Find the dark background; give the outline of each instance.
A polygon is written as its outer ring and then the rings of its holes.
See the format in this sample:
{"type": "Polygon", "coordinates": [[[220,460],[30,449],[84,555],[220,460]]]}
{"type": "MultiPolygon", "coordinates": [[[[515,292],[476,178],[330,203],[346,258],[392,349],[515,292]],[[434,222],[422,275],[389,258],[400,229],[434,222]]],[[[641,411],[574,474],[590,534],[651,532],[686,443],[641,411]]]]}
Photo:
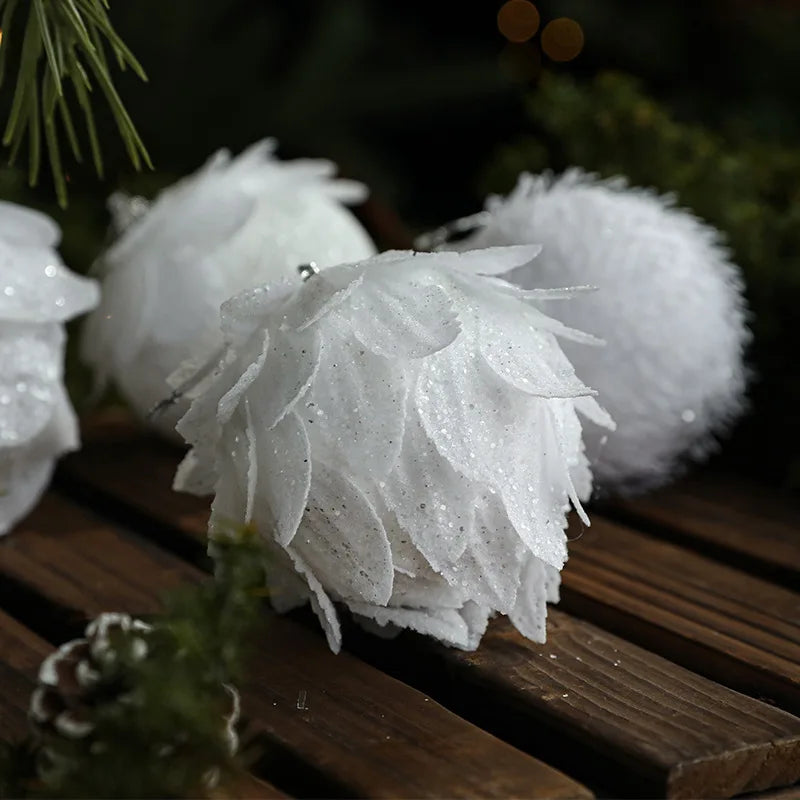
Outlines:
{"type": "MultiPolygon", "coordinates": [[[[758,376],[752,392],[752,412],[724,449],[723,465],[790,488],[800,486],[798,451],[800,383],[791,332],[800,295],[800,107],[800,3],[787,0],[537,0],[542,27],[555,18],[568,17],[581,26],[586,42],[578,57],[558,63],[541,50],[541,31],[525,44],[510,44],[497,28],[498,0],[115,0],[111,20],[149,73],[148,85],[125,73],[116,82],[157,167],[154,174],[133,175],[99,97],[97,104],[108,172],[100,183],[89,166],[69,165],[70,207],[65,213],[55,209],[46,171],[36,191],[27,190],[20,172],[0,170],[1,196],[44,207],[65,225],[65,258],[76,269],[85,271],[104,239],[107,222],[103,199],[119,185],[148,194],[197,166],[222,145],[236,151],[265,135],[279,138],[281,156],[326,156],[338,162],[344,173],[368,183],[378,201],[395,210],[412,230],[421,230],[479,209],[487,190],[507,190],[519,169],[563,168],[572,162],[602,172],[625,172],[635,182],[678,191],[680,201],[725,230],[744,269],[756,318],[756,341],[750,357],[758,376]],[[636,91],[594,82],[609,69],[640,79],[636,91]]],[[[10,93],[7,85],[0,96],[0,113],[6,114],[10,93]]]]}

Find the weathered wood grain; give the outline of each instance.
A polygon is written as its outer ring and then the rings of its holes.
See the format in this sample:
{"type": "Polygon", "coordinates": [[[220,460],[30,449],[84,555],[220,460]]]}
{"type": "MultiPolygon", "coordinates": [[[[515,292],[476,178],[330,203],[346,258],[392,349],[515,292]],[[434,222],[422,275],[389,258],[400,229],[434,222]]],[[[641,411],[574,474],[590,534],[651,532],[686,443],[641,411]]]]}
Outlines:
{"type": "MultiPolygon", "coordinates": [[[[490,691],[491,702],[541,723],[580,754],[598,754],[619,768],[619,776],[630,772],[653,790],[676,796],[721,796],[790,782],[800,776],[800,720],[705,680],[594,627],[556,612],[550,626],[548,644],[543,648],[526,641],[501,624],[494,626],[475,655],[424,646],[427,659],[445,664],[449,681],[456,668],[458,693],[484,704],[488,695],[469,690],[469,683],[490,691]]],[[[92,445],[65,465],[72,479],[84,482],[103,494],[166,523],[170,522],[197,536],[204,535],[207,503],[199,499],[179,497],[138,477],[135,491],[125,477],[125,467],[98,470],[105,445],[92,445]]],[[[163,476],[174,471],[176,453],[135,436],[132,443],[137,476],[163,476]]],[[[781,613],[789,613],[794,599],[790,593],[782,595],[781,613]]],[[[671,587],[672,593],[691,592],[692,585],[671,587]]],[[[118,447],[123,448],[125,431],[117,430],[118,447]]],[[[459,712],[470,715],[469,705],[460,704],[459,712]]]]}
{"type": "MultiPolygon", "coordinates": [[[[244,709],[274,747],[290,758],[294,775],[284,775],[287,781],[308,779],[316,794],[335,787],[346,796],[392,797],[409,796],[589,798],[592,793],[573,780],[463,720],[415,690],[348,655],[334,656],[321,638],[288,621],[274,619],[253,663],[253,677],[244,693],[244,709]],[[304,698],[306,709],[298,709],[298,698],[304,698]]],[[[158,610],[158,593],[185,580],[202,580],[201,572],[174,557],[135,540],[68,501],[49,495],[28,520],[0,543],[0,582],[5,575],[55,604],[79,611],[87,618],[107,609],[139,614],[158,610]]]]}
{"type": "Polygon", "coordinates": [[[628,524],[703,550],[717,558],[726,559],[743,570],[781,579],[790,586],[800,586],[800,502],[785,495],[729,477],[717,476],[694,476],[677,484],[638,498],[614,501],[601,508],[601,512],[628,524]]]}
{"type": "Polygon", "coordinates": [[[673,797],[729,797],[737,793],[793,783],[800,778],[800,719],[714,683],[598,628],[553,609],[550,613],[547,644],[539,645],[522,639],[505,620],[494,622],[476,653],[445,650],[439,657],[464,680],[476,685],[484,702],[493,702],[531,720],[531,731],[539,721],[568,732],[577,752],[597,749],[644,792],[645,788],[673,797]]]}
{"type": "Polygon", "coordinates": [[[38,669],[41,662],[51,649],[46,642],[0,610],[0,739],[7,741],[15,740],[25,735],[27,728],[27,712],[30,695],[35,685],[38,669]]]}
{"type": "Polygon", "coordinates": [[[563,608],[596,623],[715,680],[751,695],[767,698],[796,713],[800,710],[800,595],[704,557],[686,549],[598,518],[590,529],[578,531],[579,522],[570,530],[576,538],[571,545],[571,556],[563,575],[563,608]]]}

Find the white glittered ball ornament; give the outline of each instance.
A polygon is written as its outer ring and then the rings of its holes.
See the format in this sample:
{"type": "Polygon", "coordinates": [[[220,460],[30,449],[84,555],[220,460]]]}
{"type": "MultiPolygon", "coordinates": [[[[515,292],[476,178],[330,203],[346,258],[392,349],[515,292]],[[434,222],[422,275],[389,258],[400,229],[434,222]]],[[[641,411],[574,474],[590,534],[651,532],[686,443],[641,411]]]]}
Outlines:
{"type": "MultiPolygon", "coordinates": [[[[265,140],[234,159],[225,151],[218,152],[202,169],[161,193],[150,207],[139,198],[112,197],[111,205],[120,236],[99,262],[103,283],[103,302],[84,327],[83,356],[102,380],[112,378],[135,410],[143,417],[169,394],[168,377],[187,358],[202,363],[221,347],[219,304],[237,292],[270,281],[285,279],[299,281],[298,265],[314,261],[319,267],[367,257],[375,252],[372,241],[344,203],[361,201],[366,194],[362,184],[331,178],[336,168],[329,162],[309,160],[282,162],[273,157],[274,143],[265,140]]],[[[162,433],[174,436],[174,424],[186,408],[178,404],[151,420],[162,433]]]]}
{"type": "Polygon", "coordinates": [[[227,348],[215,371],[194,386],[192,406],[177,427],[193,448],[177,472],[176,489],[215,494],[210,528],[252,524],[275,550],[268,564],[271,600],[280,611],[310,600],[335,651],[342,640],[334,600],[373,625],[412,629],[465,649],[476,648],[492,613],[505,613],[525,636],[541,642],[545,634],[546,601],[557,599],[559,572],[566,558],[566,510],[591,492],[591,475],[583,450],[578,410],[601,424],[613,426],[563,354],[558,338],[595,342],[542,313],[540,301],[563,300],[571,291],[525,292],[493,276],[529,261],[539,248],[513,247],[463,253],[389,252],[362,262],[325,269],[300,286],[272,285],[241,294],[223,304],[222,319],[227,348]]]}
{"type": "Polygon", "coordinates": [[[0,534],[5,533],[32,508],[48,484],[56,457],[78,446],[77,423],[62,381],[66,321],[94,307],[99,300],[96,282],[72,274],[62,263],[55,249],[60,237],[59,229],[51,219],[35,211],[0,201],[0,534]]]}
{"type": "Polygon", "coordinates": [[[618,426],[613,436],[595,425],[586,426],[586,445],[598,487],[618,491],[642,490],[667,480],[685,460],[702,458],[716,445],[716,437],[741,411],[746,378],[742,354],[749,338],[740,272],[731,262],[716,230],[652,192],[629,188],[622,179],[603,181],[574,169],[559,177],[522,175],[515,190],[507,198],[489,197],[485,211],[448,227],[473,230],[464,239],[444,247],[458,249],[537,242],[543,246],[540,258],[511,272],[506,278],[527,289],[567,285],[593,285],[599,290],[558,306],[553,313],[561,321],[604,338],[608,346],[590,351],[568,342],[564,348],[581,380],[594,387],[618,426]]]}

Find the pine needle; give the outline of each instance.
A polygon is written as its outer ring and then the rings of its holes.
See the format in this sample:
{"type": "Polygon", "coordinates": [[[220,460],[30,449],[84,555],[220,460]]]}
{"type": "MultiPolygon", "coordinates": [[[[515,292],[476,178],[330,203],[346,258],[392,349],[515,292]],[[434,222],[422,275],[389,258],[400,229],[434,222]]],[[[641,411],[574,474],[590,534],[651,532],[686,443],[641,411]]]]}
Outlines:
{"type": "Polygon", "coordinates": [[[0,0],[0,90],[9,75],[17,80],[2,143],[10,148],[10,164],[14,161],[27,137],[29,184],[35,185],[39,178],[43,136],[59,204],[64,208],[67,203],[67,184],[61,154],[60,136],[65,133],[73,159],[82,161],[80,142],[65,95],[65,85],[72,84],[78,105],[83,113],[93,164],[99,177],[103,177],[103,160],[95,124],[91,99],[92,85],[91,76],[108,103],[130,160],[136,169],[152,165],[146,149],[114,85],[110,62],[106,57],[105,45],[109,45],[120,70],[130,68],[140,79],[147,80],[143,68],[115,31],[107,15],[108,0],[30,0],[26,5],[18,0],[0,0]]]}

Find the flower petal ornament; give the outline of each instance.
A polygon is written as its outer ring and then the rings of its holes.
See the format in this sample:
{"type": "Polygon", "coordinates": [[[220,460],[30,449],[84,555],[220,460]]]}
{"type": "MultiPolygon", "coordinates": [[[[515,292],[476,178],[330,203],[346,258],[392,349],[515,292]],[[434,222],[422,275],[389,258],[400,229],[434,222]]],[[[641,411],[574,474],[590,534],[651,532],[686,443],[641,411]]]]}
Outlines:
{"type": "Polygon", "coordinates": [[[60,230],[49,217],[32,210],[0,201],[0,534],[7,533],[14,523],[29,511],[47,487],[56,457],[78,446],[77,423],[62,381],[66,321],[93,308],[98,303],[98,288],[94,281],[74,275],[62,263],[55,249],[60,237],[60,230]]]}
{"type": "MultiPolygon", "coordinates": [[[[375,252],[373,243],[352,214],[341,204],[361,201],[367,193],[360,183],[330,179],[336,169],[330,162],[309,160],[282,162],[273,157],[274,142],[262,141],[232,160],[228,151],[217,152],[201,170],[167,189],[149,206],[142,199],[113,195],[109,204],[121,235],[97,263],[103,282],[103,302],[85,325],[82,349],[85,360],[94,367],[101,382],[111,377],[136,411],[144,417],[171,392],[167,379],[185,360],[206,361],[223,345],[218,323],[220,304],[235,293],[271,280],[290,279],[300,283],[296,265],[314,260],[322,266],[369,257],[375,252]]],[[[178,404],[151,420],[162,433],[174,436],[174,425],[186,408],[178,404]]]]}
{"type": "Polygon", "coordinates": [[[216,370],[194,386],[192,406],[177,426],[192,448],[176,474],[176,489],[213,494],[211,529],[250,524],[271,542],[274,553],[268,565],[270,597],[279,611],[310,600],[336,652],[342,637],[334,601],[374,627],[409,628],[467,650],[477,647],[491,615],[502,612],[527,638],[544,641],[546,602],[558,599],[559,572],[566,559],[565,515],[571,501],[585,519],[579,500],[591,492],[591,474],[583,450],[579,412],[610,428],[614,425],[576,374],[559,346],[559,337],[590,345],[598,341],[549,318],[540,308],[542,302],[566,298],[569,290],[525,292],[494,276],[531,261],[539,247],[522,246],[460,253],[388,252],[365,261],[330,267],[300,285],[274,284],[245,292],[224,303],[221,316],[226,348],[216,370]]]}
{"type": "Polygon", "coordinates": [[[443,247],[456,250],[534,242],[542,244],[542,256],[505,277],[528,291],[567,284],[591,284],[600,290],[557,306],[555,318],[604,338],[608,347],[592,351],[567,341],[564,348],[580,378],[599,391],[601,399],[619,427],[612,437],[597,425],[586,426],[586,448],[599,487],[622,492],[644,490],[667,480],[688,459],[703,459],[716,445],[716,437],[741,413],[747,374],[742,355],[749,339],[740,273],[720,243],[720,233],[674,205],[671,198],[628,187],[622,179],[603,181],[573,168],[560,177],[521,175],[514,191],[507,198],[489,197],[484,212],[454,223],[450,230],[471,231],[463,239],[443,247]]]}

